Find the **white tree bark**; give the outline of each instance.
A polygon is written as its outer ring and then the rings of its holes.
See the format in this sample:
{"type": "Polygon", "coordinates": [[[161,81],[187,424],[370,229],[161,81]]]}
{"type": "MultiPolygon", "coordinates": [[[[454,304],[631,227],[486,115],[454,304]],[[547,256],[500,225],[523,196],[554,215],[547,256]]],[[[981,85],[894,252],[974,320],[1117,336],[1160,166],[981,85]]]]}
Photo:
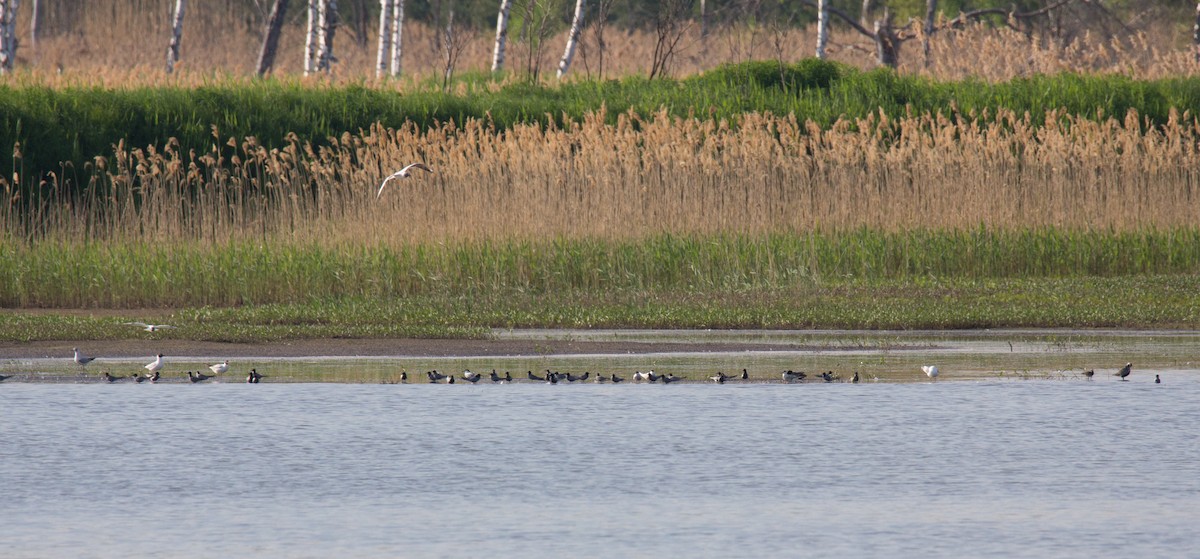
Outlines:
{"type": "Polygon", "coordinates": [[[32,11],[30,23],[30,44],[31,48],[36,49],[37,45],[37,37],[40,15],[40,0],[32,0],[32,11]]]}
{"type": "Polygon", "coordinates": [[[333,62],[337,60],[333,53],[333,42],[338,21],[337,0],[322,0],[318,14],[319,17],[317,71],[329,72],[333,62]]]}
{"type": "Polygon", "coordinates": [[[19,0],[0,0],[0,75],[10,73],[14,66],[16,50],[15,25],[15,20],[17,13],[19,0]]]}
{"type": "Polygon", "coordinates": [[[172,73],[175,65],[179,59],[179,55],[184,16],[186,4],[186,0],[176,0],[174,14],[172,21],[172,35],[168,46],[166,58],[166,71],[168,74],[172,73]]]}
{"type": "Polygon", "coordinates": [[[390,72],[392,76],[400,76],[402,68],[401,64],[402,58],[402,35],[404,16],[405,0],[394,0],[392,16],[392,30],[390,72]]]}
{"type": "Polygon", "coordinates": [[[557,74],[557,78],[561,80],[569,70],[570,65],[574,55],[583,26],[584,12],[586,5],[586,0],[577,0],[574,15],[569,34],[564,54],[559,63],[557,74]]]}
{"type": "Polygon", "coordinates": [[[512,0],[501,0],[497,21],[497,28],[491,72],[500,72],[503,68],[505,57],[505,51],[509,20],[509,16],[512,5],[512,0]]]}
{"type": "Polygon", "coordinates": [[[391,17],[394,1],[392,0],[380,0],[380,15],[378,39],[378,44],[375,74],[377,78],[383,77],[387,73],[388,67],[389,57],[391,49],[391,17]]]}
{"type": "Polygon", "coordinates": [[[307,21],[304,67],[304,75],[307,76],[316,70],[316,63],[318,51],[318,35],[319,33],[318,22],[320,7],[324,2],[321,0],[308,0],[307,21]]]}
{"type": "Polygon", "coordinates": [[[822,60],[826,59],[826,49],[828,41],[829,13],[829,9],[828,0],[818,0],[818,15],[817,42],[815,56],[822,60]]]}
{"type": "Polygon", "coordinates": [[[1193,44],[1195,61],[1200,64],[1200,3],[1198,1],[1196,11],[1196,18],[1193,30],[1193,44]]]}

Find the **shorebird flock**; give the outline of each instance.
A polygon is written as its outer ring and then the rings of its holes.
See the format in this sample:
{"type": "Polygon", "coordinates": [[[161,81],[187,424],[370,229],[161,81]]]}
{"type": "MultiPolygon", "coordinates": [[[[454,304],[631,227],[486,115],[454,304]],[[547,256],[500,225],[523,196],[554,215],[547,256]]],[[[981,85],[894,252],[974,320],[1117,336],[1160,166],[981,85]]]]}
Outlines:
{"type": "MultiPolygon", "coordinates": [[[[578,374],[547,369],[542,373],[527,372],[515,378],[509,370],[501,374],[495,368],[487,375],[467,370],[457,374],[429,370],[418,376],[433,384],[478,383],[491,384],[528,383],[565,384],[589,382],[598,383],[669,384],[681,382],[724,384],[742,382],[771,382],[791,384],[810,382],[836,383],[840,382],[859,383],[863,377],[856,370],[847,378],[831,370],[821,373],[810,373],[788,369],[781,372],[752,377],[747,368],[743,368],[740,373],[728,374],[721,370],[713,374],[700,373],[694,375],[659,374],[652,370],[638,370],[624,377],[616,373],[595,374],[589,371],[578,374]]],[[[193,384],[209,381],[226,382],[236,379],[240,382],[257,384],[269,376],[259,373],[255,367],[244,373],[229,373],[234,369],[227,360],[207,367],[211,374],[200,371],[185,371],[173,380],[182,381],[184,376],[193,384]]],[[[113,383],[125,381],[136,383],[157,383],[164,380],[165,356],[160,353],[144,366],[145,374],[139,371],[126,376],[118,376],[106,371],[98,377],[98,382],[113,383]]],[[[73,348],[72,363],[86,372],[87,366],[98,358],[82,354],[78,348],[73,348]]],[[[940,371],[937,365],[923,365],[919,370],[932,381],[937,381],[940,371]]],[[[1132,363],[1127,363],[1112,375],[1126,382],[1132,373],[1132,363]]],[[[399,376],[383,380],[387,384],[410,383],[408,371],[402,371],[399,376]]],[[[1095,369],[1082,371],[1078,376],[1089,381],[1094,379],[1095,369]]],[[[16,375],[0,375],[0,383],[6,380],[16,375]]],[[[1161,376],[1156,373],[1154,383],[1162,384],[1161,376]]],[[[876,382],[880,379],[872,375],[869,380],[876,382]]]]}

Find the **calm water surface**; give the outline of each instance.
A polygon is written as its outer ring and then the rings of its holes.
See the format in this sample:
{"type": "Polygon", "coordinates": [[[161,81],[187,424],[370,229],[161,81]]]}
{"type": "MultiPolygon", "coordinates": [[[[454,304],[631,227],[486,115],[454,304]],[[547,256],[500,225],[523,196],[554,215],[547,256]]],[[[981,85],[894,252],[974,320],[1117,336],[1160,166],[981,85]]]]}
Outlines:
{"type": "Polygon", "coordinates": [[[323,383],[182,385],[4,383],[0,388],[0,518],[5,519],[0,554],[7,558],[252,557],[971,557],[1195,557],[1200,551],[1200,375],[1180,372],[1159,386],[1143,375],[1132,380],[975,380],[929,383],[683,385],[399,385],[323,383]]]}

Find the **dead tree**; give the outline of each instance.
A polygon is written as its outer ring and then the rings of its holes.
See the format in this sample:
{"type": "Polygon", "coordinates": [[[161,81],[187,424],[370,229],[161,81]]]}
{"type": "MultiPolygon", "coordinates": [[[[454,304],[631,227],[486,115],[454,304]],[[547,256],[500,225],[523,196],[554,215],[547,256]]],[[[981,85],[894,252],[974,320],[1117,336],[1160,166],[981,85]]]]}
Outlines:
{"type": "Polygon", "coordinates": [[[680,42],[691,24],[691,20],[686,17],[690,9],[690,2],[686,0],[664,0],[658,4],[657,11],[655,15],[655,45],[652,57],[652,63],[648,79],[665,76],[676,53],[680,42]]]}
{"type": "Polygon", "coordinates": [[[183,21],[186,4],[186,0],[176,0],[175,5],[174,14],[172,20],[172,35],[168,47],[166,55],[166,73],[172,73],[175,65],[179,59],[179,55],[183,25],[183,21]]]}
{"type": "Polygon", "coordinates": [[[927,68],[929,64],[930,46],[930,39],[935,29],[935,21],[937,9],[937,0],[926,0],[926,12],[924,26],[922,30],[922,40],[923,62],[927,68]]]}
{"type": "Polygon", "coordinates": [[[16,56],[17,42],[15,31],[15,25],[18,8],[19,0],[0,0],[0,74],[7,74],[13,70],[16,56]]]}
{"type": "MultiPolygon", "coordinates": [[[[924,29],[914,29],[914,21],[901,28],[896,27],[892,24],[890,11],[885,9],[883,18],[875,20],[873,29],[869,29],[844,11],[832,7],[828,8],[829,13],[839,19],[874,43],[877,60],[880,65],[894,67],[898,64],[899,50],[902,43],[921,35],[930,36],[943,29],[961,26],[968,22],[977,20],[989,16],[1005,16],[1006,25],[1013,26],[1017,23],[1052,14],[1074,2],[1083,2],[1087,0],[1060,0],[1039,9],[1028,12],[1016,12],[1014,8],[1007,9],[995,8],[980,9],[961,13],[956,17],[939,25],[931,24],[927,6],[927,16],[924,29]]],[[[819,10],[820,6],[816,0],[799,0],[802,4],[819,10]]],[[[869,0],[863,0],[864,13],[867,9],[869,0]]],[[[1200,6],[1198,6],[1198,18],[1200,18],[1200,6]]]]}
{"type": "Polygon", "coordinates": [[[274,0],[267,20],[263,43],[261,47],[256,69],[256,74],[261,77],[273,68],[283,21],[283,16],[287,8],[288,0],[274,0]]]}
{"type": "Polygon", "coordinates": [[[455,68],[463,53],[474,37],[474,33],[466,25],[455,22],[455,13],[452,7],[449,11],[443,38],[444,46],[444,56],[443,91],[447,90],[455,68]]]}
{"type": "MultiPolygon", "coordinates": [[[[597,77],[603,80],[604,70],[604,60],[607,48],[605,33],[611,9],[615,0],[598,0],[596,17],[594,21],[590,26],[596,41],[597,51],[597,77]]],[[[587,51],[583,50],[584,55],[583,60],[586,69],[588,64],[587,51]]]]}
{"type": "Polygon", "coordinates": [[[546,41],[552,32],[550,24],[559,5],[556,0],[524,0],[522,4],[523,12],[521,40],[526,43],[527,48],[526,52],[525,71],[530,81],[536,82],[539,78],[543,51],[546,41]]]}
{"type": "Polygon", "coordinates": [[[558,65],[557,78],[561,80],[568,71],[577,46],[582,29],[584,17],[584,11],[586,7],[586,0],[577,0],[573,18],[568,37],[564,53],[558,65]]]}
{"type": "Polygon", "coordinates": [[[501,0],[497,20],[497,26],[491,70],[493,73],[502,71],[505,59],[505,53],[510,13],[512,5],[512,0],[501,0]]]}
{"type": "Polygon", "coordinates": [[[388,59],[391,49],[391,42],[392,36],[391,31],[392,15],[394,0],[380,0],[380,12],[378,36],[378,44],[376,62],[376,71],[375,73],[377,78],[383,77],[387,73],[388,67],[388,59]]]}

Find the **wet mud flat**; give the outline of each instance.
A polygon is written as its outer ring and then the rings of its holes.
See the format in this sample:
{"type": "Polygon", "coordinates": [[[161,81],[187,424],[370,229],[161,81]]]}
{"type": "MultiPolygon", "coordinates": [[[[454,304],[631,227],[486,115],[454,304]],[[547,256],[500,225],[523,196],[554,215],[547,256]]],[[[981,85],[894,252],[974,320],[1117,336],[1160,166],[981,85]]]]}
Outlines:
{"type": "Polygon", "coordinates": [[[920,366],[935,363],[942,372],[938,380],[1018,379],[1087,380],[1084,371],[1095,371],[1094,381],[1107,380],[1127,362],[1136,363],[1130,381],[1152,381],[1155,375],[1199,377],[1200,331],[983,330],[949,331],[733,330],[496,330],[485,340],[429,339],[312,339],[250,344],[240,344],[152,338],[115,341],[47,341],[27,343],[0,343],[0,374],[13,375],[10,381],[53,382],[102,382],[102,373],[128,377],[139,372],[159,352],[167,356],[163,374],[166,382],[188,382],[186,371],[206,372],[209,365],[229,360],[230,372],[213,380],[237,383],[253,368],[269,377],[264,382],[311,382],[396,383],[407,373],[409,383],[426,383],[425,371],[459,374],[467,369],[482,373],[486,385],[491,369],[525,383],[528,370],[543,376],[546,370],[620,376],[629,382],[634,372],[652,370],[681,377],[686,382],[706,382],[719,372],[736,377],[746,368],[753,382],[782,382],[781,373],[787,370],[807,372],[806,383],[821,382],[820,373],[831,373],[838,382],[849,381],[857,371],[863,381],[928,381],[920,366]],[[70,362],[73,347],[99,359],[84,370],[70,362]]]}

